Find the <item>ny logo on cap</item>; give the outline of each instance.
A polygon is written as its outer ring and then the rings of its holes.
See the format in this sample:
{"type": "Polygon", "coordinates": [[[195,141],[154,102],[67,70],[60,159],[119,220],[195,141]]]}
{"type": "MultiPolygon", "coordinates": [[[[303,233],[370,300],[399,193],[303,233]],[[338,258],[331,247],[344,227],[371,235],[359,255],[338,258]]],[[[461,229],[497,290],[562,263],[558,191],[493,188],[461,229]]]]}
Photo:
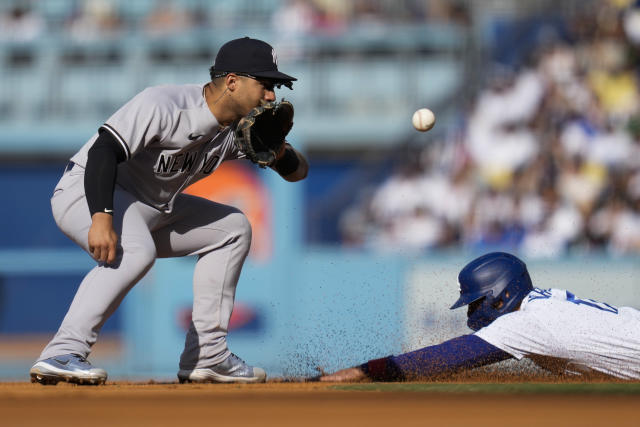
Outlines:
{"type": "Polygon", "coordinates": [[[275,49],[272,48],[272,54],[273,62],[276,66],[277,68],[278,64],[277,58],[276,54],[275,49]]]}

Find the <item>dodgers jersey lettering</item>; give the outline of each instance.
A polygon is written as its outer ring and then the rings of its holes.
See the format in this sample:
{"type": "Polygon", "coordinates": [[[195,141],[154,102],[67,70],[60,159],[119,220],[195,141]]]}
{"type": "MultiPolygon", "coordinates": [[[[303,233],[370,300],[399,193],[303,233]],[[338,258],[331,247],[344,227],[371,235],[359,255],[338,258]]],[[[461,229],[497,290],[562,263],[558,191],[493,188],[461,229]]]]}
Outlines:
{"type": "MultiPolygon", "coordinates": [[[[117,184],[133,194],[143,202],[163,211],[171,212],[176,195],[189,185],[209,175],[225,160],[241,158],[246,156],[235,146],[233,130],[238,123],[222,128],[207,106],[203,93],[203,85],[188,84],[150,87],[139,93],[111,116],[99,129],[111,133],[122,146],[126,154],[126,161],[118,164],[117,184]]],[[[97,132],[70,160],[82,167],[86,165],[88,151],[98,137],[97,132]]]]}
{"type": "Polygon", "coordinates": [[[519,359],[526,357],[543,367],[557,373],[580,374],[596,371],[624,379],[640,379],[640,311],[630,307],[617,307],[592,300],[578,298],[569,291],[556,289],[543,290],[535,288],[523,300],[520,310],[501,316],[489,325],[474,333],[482,339],[519,359]],[[612,347],[617,349],[613,354],[612,347]]]}

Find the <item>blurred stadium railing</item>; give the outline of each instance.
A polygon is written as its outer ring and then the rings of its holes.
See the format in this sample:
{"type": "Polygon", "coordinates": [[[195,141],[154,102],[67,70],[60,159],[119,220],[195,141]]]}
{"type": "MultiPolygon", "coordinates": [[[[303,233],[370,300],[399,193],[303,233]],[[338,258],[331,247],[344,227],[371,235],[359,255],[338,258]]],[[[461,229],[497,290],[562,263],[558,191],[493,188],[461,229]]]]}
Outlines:
{"type": "Polygon", "coordinates": [[[338,148],[347,145],[390,145],[407,133],[407,119],[418,106],[429,105],[442,111],[459,96],[468,68],[469,51],[473,42],[469,28],[458,24],[413,20],[393,24],[370,23],[348,24],[334,34],[328,31],[317,33],[280,29],[275,12],[291,3],[277,0],[226,2],[191,1],[89,1],[99,12],[91,12],[99,17],[109,12],[118,16],[118,28],[100,33],[95,29],[73,30],[74,15],[88,12],[75,2],[54,0],[45,2],[3,2],[3,9],[10,12],[12,3],[31,5],[30,13],[37,14],[44,22],[42,31],[32,38],[6,37],[0,43],[0,127],[0,153],[18,155],[35,153],[70,154],[117,108],[141,89],[149,85],[208,81],[208,70],[220,45],[233,38],[248,35],[266,40],[275,46],[280,58],[280,68],[299,78],[294,91],[285,90],[278,94],[290,98],[296,105],[296,137],[306,143],[338,148]],[[204,23],[165,33],[144,30],[145,20],[158,4],[205,15],[204,23]]]}

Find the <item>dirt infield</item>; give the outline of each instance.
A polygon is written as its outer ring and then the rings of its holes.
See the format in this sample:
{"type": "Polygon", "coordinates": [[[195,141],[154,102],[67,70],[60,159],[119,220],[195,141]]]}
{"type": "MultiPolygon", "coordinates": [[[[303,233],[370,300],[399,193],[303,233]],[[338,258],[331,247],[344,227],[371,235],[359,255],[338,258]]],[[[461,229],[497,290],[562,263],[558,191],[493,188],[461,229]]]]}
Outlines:
{"type": "Polygon", "coordinates": [[[0,400],[1,426],[61,426],[78,425],[103,426],[210,426],[387,426],[391,425],[414,426],[436,425],[441,426],[487,426],[510,425],[521,427],[538,425],[587,426],[637,426],[640,394],[597,394],[587,393],[569,394],[547,393],[446,393],[411,391],[382,391],[338,390],[335,384],[272,382],[256,385],[186,384],[182,385],[175,383],[157,384],[111,383],[96,387],[62,384],[52,386],[24,383],[0,383],[0,400]]]}

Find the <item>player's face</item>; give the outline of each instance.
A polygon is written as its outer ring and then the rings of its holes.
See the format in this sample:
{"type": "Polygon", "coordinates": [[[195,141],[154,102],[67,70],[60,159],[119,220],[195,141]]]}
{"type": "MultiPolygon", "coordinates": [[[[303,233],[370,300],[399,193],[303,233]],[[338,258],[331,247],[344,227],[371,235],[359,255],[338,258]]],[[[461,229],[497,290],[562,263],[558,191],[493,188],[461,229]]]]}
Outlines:
{"type": "Polygon", "coordinates": [[[255,107],[259,105],[263,102],[275,101],[275,87],[273,82],[268,80],[251,77],[240,76],[240,97],[244,111],[243,115],[247,114],[255,107]]]}

